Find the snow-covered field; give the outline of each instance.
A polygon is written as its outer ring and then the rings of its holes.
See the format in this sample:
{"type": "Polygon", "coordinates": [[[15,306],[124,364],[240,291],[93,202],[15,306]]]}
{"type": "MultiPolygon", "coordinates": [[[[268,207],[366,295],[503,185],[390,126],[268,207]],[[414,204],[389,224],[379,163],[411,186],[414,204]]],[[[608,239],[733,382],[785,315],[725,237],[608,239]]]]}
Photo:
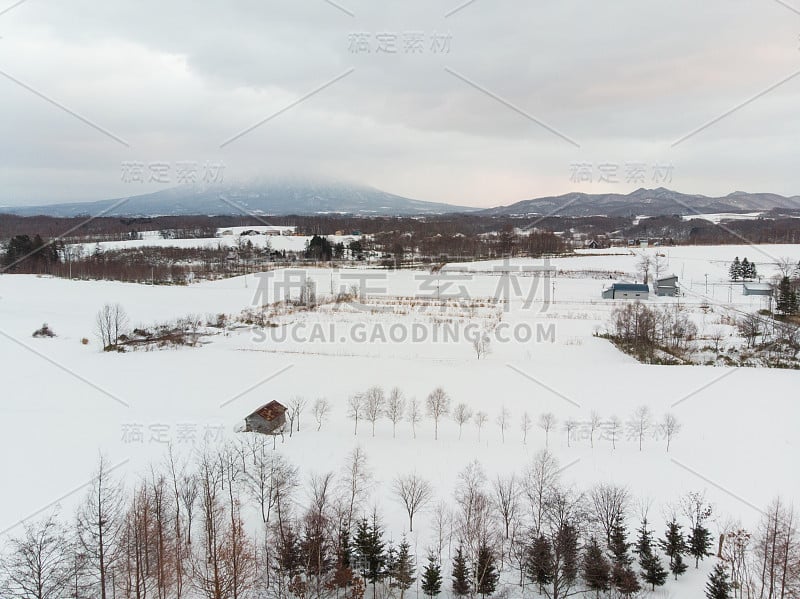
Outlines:
{"type": "MultiPolygon", "coordinates": [[[[347,454],[358,444],[365,449],[376,480],[371,499],[381,507],[389,532],[396,537],[406,528],[404,512],[389,492],[393,476],[415,471],[435,482],[440,499],[449,500],[459,471],[476,458],[489,474],[519,472],[545,444],[545,433],[534,426],[523,445],[520,416],[554,412],[560,421],[587,421],[592,411],[626,421],[637,406],[648,405],[656,419],[672,411],[684,426],[667,454],[664,439],[648,439],[642,452],[625,427],[615,451],[607,439],[577,439],[569,443],[560,425],[551,435],[550,448],[565,467],[562,478],[584,489],[601,480],[628,485],[634,497],[652,499],[656,533],[662,534],[662,508],[690,490],[705,490],[716,509],[715,526],[721,527],[730,516],[753,528],[767,503],[778,494],[788,499],[800,498],[800,477],[796,476],[800,406],[793,394],[800,380],[798,371],[641,365],[592,334],[604,325],[614,303],[599,298],[609,279],[588,277],[584,271],[627,273],[633,279],[641,250],[597,251],[549,261],[559,274],[547,284],[523,273],[505,297],[498,268],[543,265],[529,260],[471,263],[466,274],[432,276],[423,271],[310,270],[320,296],[371,276],[366,310],[325,308],[283,319],[289,337],[281,339],[246,329],[212,337],[200,348],[103,354],[94,335],[95,314],[106,303],[122,303],[133,325],[166,322],[185,315],[234,314],[273,297],[274,283],[289,282],[292,273],[278,273],[267,280],[254,275],[181,287],[156,287],[106,282],[81,282],[22,275],[0,275],[0,362],[3,366],[0,412],[0,476],[5,488],[0,504],[0,532],[13,535],[22,521],[59,501],[67,509],[81,498],[101,450],[131,484],[151,463],[163,459],[169,442],[183,454],[234,436],[234,426],[254,409],[272,399],[327,397],[333,406],[330,420],[317,433],[308,407],[300,431],[278,448],[305,474],[340,470],[347,454]],[[347,397],[372,385],[397,386],[422,401],[433,388],[441,385],[453,399],[490,415],[479,440],[474,424],[466,425],[460,441],[456,422],[446,419],[435,442],[432,421],[426,417],[413,440],[409,423],[401,423],[394,439],[389,421],[379,421],[373,438],[368,422],[360,422],[357,436],[346,414],[347,397]],[[468,339],[433,342],[432,335],[448,318],[480,324],[499,317],[511,333],[533,331],[532,339],[495,340],[490,354],[478,360],[468,339]],[[503,296],[509,303],[470,311],[425,312],[404,304],[382,312],[391,297],[457,293],[475,299],[503,296]],[[421,341],[380,339],[393,325],[396,336],[417,324],[421,341]],[[512,414],[504,442],[495,419],[504,407],[512,414]],[[46,321],[58,337],[34,340],[30,334],[46,321]]],[[[692,307],[711,300],[712,311],[697,316],[701,324],[724,313],[729,302],[740,310],[759,310],[762,299],[742,297],[740,287],[727,284],[727,268],[734,256],[750,258],[765,278],[774,274],[777,258],[800,260],[800,246],[653,248],[668,259],[667,270],[678,275],[687,295],[679,301],[692,307]]],[[[707,567],[666,585],[673,597],[698,597],[707,567]]],[[[421,555],[431,539],[430,514],[422,514],[411,538],[421,555]]],[[[299,237],[270,237],[272,244],[299,237]]],[[[669,303],[676,299],[652,298],[650,303],[669,303]]]]}
{"type": "MultiPolygon", "coordinates": [[[[204,248],[212,249],[236,247],[240,243],[250,242],[256,248],[263,248],[267,247],[275,251],[303,252],[312,237],[300,235],[238,235],[238,229],[251,230],[257,230],[259,227],[234,227],[224,230],[233,232],[229,235],[221,234],[217,237],[190,239],[165,239],[157,234],[145,234],[139,240],[110,241],[75,244],[86,254],[92,253],[99,247],[101,251],[126,250],[148,247],[204,248]]],[[[333,244],[342,243],[346,245],[359,237],[350,235],[329,235],[328,238],[333,244]]]]}

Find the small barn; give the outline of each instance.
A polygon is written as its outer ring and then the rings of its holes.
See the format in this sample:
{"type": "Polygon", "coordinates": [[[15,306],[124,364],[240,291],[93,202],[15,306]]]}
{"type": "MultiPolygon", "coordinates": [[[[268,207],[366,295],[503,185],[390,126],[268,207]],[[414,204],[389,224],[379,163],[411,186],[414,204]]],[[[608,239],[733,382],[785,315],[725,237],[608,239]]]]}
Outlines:
{"type": "Polygon", "coordinates": [[[261,407],[245,418],[245,423],[244,432],[254,432],[269,435],[274,435],[282,433],[286,422],[286,415],[287,407],[276,401],[271,401],[261,407]]]}
{"type": "Polygon", "coordinates": [[[744,282],[743,285],[743,295],[748,296],[773,296],[773,289],[772,285],[766,283],[744,282]]]}
{"type": "Polygon", "coordinates": [[[654,286],[654,291],[657,296],[673,297],[677,297],[679,294],[678,279],[677,275],[671,275],[656,279],[654,286]]]}
{"type": "Polygon", "coordinates": [[[608,288],[603,290],[602,295],[603,299],[637,299],[646,300],[649,296],[649,286],[646,284],[626,283],[618,282],[613,284],[608,288]]]}

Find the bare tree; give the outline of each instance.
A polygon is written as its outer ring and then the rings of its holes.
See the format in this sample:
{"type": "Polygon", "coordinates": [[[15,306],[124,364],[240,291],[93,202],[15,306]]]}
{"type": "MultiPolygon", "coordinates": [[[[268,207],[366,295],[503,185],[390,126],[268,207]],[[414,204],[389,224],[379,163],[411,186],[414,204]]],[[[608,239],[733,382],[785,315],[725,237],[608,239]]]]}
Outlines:
{"type": "Polygon", "coordinates": [[[105,458],[101,456],[98,467],[92,480],[87,494],[78,514],[78,539],[82,549],[88,556],[90,573],[96,581],[100,599],[107,599],[107,594],[111,587],[110,574],[116,555],[123,522],[123,491],[119,483],[112,477],[110,469],[105,458]]]}
{"type": "Polygon", "coordinates": [[[578,425],[577,421],[570,418],[565,421],[564,426],[564,430],[567,435],[567,444],[569,448],[571,445],[571,441],[574,432],[578,425]]]}
{"type": "Polygon", "coordinates": [[[463,545],[469,560],[474,563],[477,558],[479,548],[484,542],[491,543],[492,524],[491,519],[491,501],[486,489],[486,477],[482,467],[477,461],[473,461],[464,468],[459,474],[454,496],[458,508],[456,514],[456,529],[459,542],[463,545]]]}
{"type": "Polygon", "coordinates": [[[404,505],[409,519],[409,532],[413,532],[413,521],[414,517],[431,499],[433,495],[433,489],[429,482],[420,477],[415,473],[402,476],[398,476],[393,483],[393,489],[394,493],[404,505]]]}
{"type": "Polygon", "coordinates": [[[473,350],[475,351],[476,355],[479,360],[491,352],[491,339],[488,333],[483,331],[474,337],[472,342],[473,350]]]}
{"type": "Polygon", "coordinates": [[[476,427],[478,431],[478,440],[480,443],[481,436],[481,432],[482,428],[488,420],[488,416],[484,411],[479,411],[474,415],[474,420],[476,427]]]}
{"type": "Polygon", "coordinates": [[[415,440],[416,438],[416,426],[422,419],[422,412],[418,401],[416,397],[412,397],[408,405],[407,418],[412,427],[412,435],[415,440]]]}
{"type": "Polygon", "coordinates": [[[325,398],[317,398],[312,408],[312,413],[318,426],[317,431],[320,431],[323,424],[328,419],[331,408],[330,402],[325,398]]]}
{"type": "Polygon", "coordinates": [[[180,501],[186,515],[186,541],[187,545],[191,545],[192,541],[191,535],[196,503],[199,495],[199,482],[195,473],[182,475],[179,489],[180,501]]]}
{"type": "Polygon", "coordinates": [[[358,423],[359,419],[363,414],[365,410],[365,399],[362,393],[357,393],[348,397],[348,417],[354,421],[354,435],[357,435],[358,423]]]}
{"type": "Polygon", "coordinates": [[[493,500],[494,506],[500,516],[503,526],[505,539],[509,540],[511,523],[516,519],[519,507],[519,498],[520,492],[518,480],[513,473],[510,476],[504,477],[497,475],[493,482],[493,500]]]}
{"type": "Polygon", "coordinates": [[[403,392],[398,387],[394,387],[390,392],[387,400],[385,412],[388,418],[392,423],[393,431],[393,438],[396,438],[396,427],[398,422],[402,421],[405,411],[405,406],[406,402],[403,392]]]}
{"type": "Polygon", "coordinates": [[[628,489],[612,484],[600,483],[593,488],[590,493],[590,499],[593,519],[600,525],[606,536],[606,542],[610,545],[612,531],[616,525],[625,520],[630,500],[628,489]]]}
{"type": "Polygon", "coordinates": [[[472,410],[466,403],[462,402],[455,406],[453,413],[453,417],[459,426],[459,439],[461,441],[463,425],[471,419],[472,415],[472,410]]]}
{"type": "Polygon", "coordinates": [[[438,440],[438,427],[440,419],[449,413],[450,405],[451,401],[449,396],[442,387],[437,387],[426,397],[426,404],[428,415],[434,419],[435,425],[435,440],[438,440]]]}
{"type": "Polygon", "coordinates": [[[647,284],[649,280],[649,274],[652,267],[652,261],[651,257],[647,254],[642,254],[637,263],[637,268],[642,277],[643,283],[647,284]]]}
{"type": "Polygon", "coordinates": [[[538,426],[545,432],[546,436],[546,448],[549,447],[549,434],[552,429],[556,426],[557,420],[554,414],[550,413],[544,413],[539,416],[538,426]]]}
{"type": "Polygon", "coordinates": [[[282,487],[297,485],[297,468],[289,464],[282,454],[269,450],[265,435],[254,435],[254,442],[251,448],[251,457],[252,463],[247,467],[243,480],[243,486],[251,498],[258,504],[263,523],[269,523],[271,512],[278,498],[278,490],[282,487]]]}
{"type": "Polygon", "coordinates": [[[527,411],[523,413],[521,423],[521,430],[523,434],[523,444],[527,444],[527,437],[533,425],[532,419],[527,411]]]}
{"type": "Polygon", "coordinates": [[[536,537],[540,534],[546,507],[558,482],[559,470],[558,461],[546,450],[538,452],[532,462],[526,469],[523,484],[523,489],[528,501],[533,523],[533,527],[536,537]]]}
{"type": "Polygon", "coordinates": [[[748,348],[752,348],[755,343],[757,338],[762,335],[763,327],[761,319],[758,315],[752,314],[747,314],[737,321],[737,327],[741,335],[746,339],[748,348]]]}
{"type": "Polygon", "coordinates": [[[639,446],[639,450],[642,451],[643,442],[644,438],[650,430],[651,426],[651,416],[649,408],[646,406],[641,406],[635,409],[629,424],[636,433],[638,437],[639,446]]]}
{"type": "Polygon", "coordinates": [[[719,354],[720,348],[722,341],[726,336],[724,328],[720,327],[716,327],[711,329],[708,335],[708,339],[713,343],[715,353],[719,354]]]}
{"type": "Polygon", "coordinates": [[[678,435],[681,429],[681,426],[674,414],[666,413],[663,418],[660,427],[662,433],[666,439],[667,443],[667,452],[669,452],[671,442],[674,437],[678,435]]]}
{"type": "Polygon", "coordinates": [[[123,307],[118,304],[107,304],[96,314],[96,332],[101,341],[104,349],[111,349],[117,346],[121,336],[127,327],[129,321],[126,313],[123,307]]]}
{"type": "Polygon", "coordinates": [[[0,563],[0,593],[7,592],[9,598],[30,599],[60,599],[67,596],[72,576],[72,556],[73,550],[66,528],[58,522],[57,514],[53,513],[40,522],[25,524],[22,536],[7,541],[5,558],[0,563]]]}
{"type": "Polygon", "coordinates": [[[360,447],[356,447],[348,456],[341,482],[346,509],[344,526],[350,531],[355,510],[362,506],[369,493],[369,487],[372,481],[372,475],[369,469],[365,451],[360,447]]]}
{"type": "Polygon", "coordinates": [[[449,544],[452,537],[453,515],[447,501],[441,501],[435,506],[433,519],[436,535],[436,553],[441,563],[445,544],[449,544]]]}
{"type": "Polygon", "coordinates": [[[290,438],[291,438],[296,425],[296,431],[300,432],[300,417],[307,404],[307,399],[301,396],[294,396],[289,400],[287,413],[289,420],[289,426],[290,438]]]}
{"type": "Polygon", "coordinates": [[[750,571],[752,546],[751,547],[752,534],[741,526],[740,521],[726,525],[720,557],[725,563],[729,565],[731,577],[731,583],[733,594],[733,599],[741,599],[755,597],[756,586],[750,571]]]}
{"type": "Polygon", "coordinates": [[[201,551],[194,556],[192,567],[194,585],[198,593],[207,599],[242,598],[252,583],[255,567],[253,547],[245,533],[232,483],[235,476],[233,461],[223,457],[203,455],[199,464],[200,509],[203,525],[203,534],[201,538],[201,551]],[[227,510],[224,492],[227,487],[230,504],[227,510]]]}
{"type": "Polygon", "coordinates": [[[609,419],[608,423],[609,431],[611,436],[612,444],[612,448],[615,449],[616,447],[616,438],[619,431],[621,427],[621,422],[619,417],[613,414],[609,419]]]}
{"type": "Polygon", "coordinates": [[[781,278],[786,277],[791,278],[795,273],[797,266],[797,262],[791,258],[787,257],[783,257],[778,259],[776,264],[781,278]]]}
{"type": "Polygon", "coordinates": [[[666,272],[667,265],[667,261],[665,256],[659,253],[656,253],[652,260],[652,266],[655,273],[656,278],[660,278],[662,274],[666,272]]]}
{"type": "Polygon", "coordinates": [[[594,437],[595,433],[600,426],[602,421],[600,415],[596,411],[592,411],[590,415],[589,425],[590,429],[590,445],[593,449],[594,445],[594,437]]]}
{"type": "Polygon", "coordinates": [[[786,504],[778,497],[770,505],[762,519],[754,540],[754,551],[757,562],[759,598],[770,599],[792,599],[800,595],[800,573],[798,573],[798,562],[800,562],[800,540],[793,506],[786,504]]]}
{"type": "Polygon", "coordinates": [[[365,415],[372,425],[372,436],[375,437],[375,426],[376,422],[383,413],[384,407],[386,401],[384,392],[382,388],[378,386],[373,386],[368,389],[364,395],[364,405],[365,415]]]}
{"type": "Polygon", "coordinates": [[[505,441],[505,432],[509,425],[510,419],[510,412],[506,406],[502,406],[500,412],[497,417],[496,421],[501,431],[501,439],[504,444],[505,441]]]}

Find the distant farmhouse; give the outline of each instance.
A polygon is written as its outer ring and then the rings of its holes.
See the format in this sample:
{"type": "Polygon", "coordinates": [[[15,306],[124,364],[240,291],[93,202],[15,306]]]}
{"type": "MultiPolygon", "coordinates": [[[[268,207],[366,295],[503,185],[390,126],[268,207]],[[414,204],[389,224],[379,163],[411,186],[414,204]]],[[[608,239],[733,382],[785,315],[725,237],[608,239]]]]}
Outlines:
{"type": "Polygon", "coordinates": [[[641,299],[646,300],[649,296],[649,286],[645,284],[626,283],[618,282],[613,284],[608,288],[603,290],[602,295],[603,299],[641,299]]]}
{"type": "Polygon", "coordinates": [[[772,285],[766,283],[744,282],[743,285],[743,295],[748,296],[773,296],[773,289],[772,285]]]}
{"type": "Polygon", "coordinates": [[[271,401],[261,407],[245,418],[245,425],[241,432],[253,432],[271,436],[283,435],[286,422],[286,415],[287,407],[276,401],[271,401]]]}
{"type": "Polygon", "coordinates": [[[654,291],[657,296],[671,297],[675,297],[679,296],[678,278],[677,275],[671,275],[656,279],[654,283],[654,291]]]}

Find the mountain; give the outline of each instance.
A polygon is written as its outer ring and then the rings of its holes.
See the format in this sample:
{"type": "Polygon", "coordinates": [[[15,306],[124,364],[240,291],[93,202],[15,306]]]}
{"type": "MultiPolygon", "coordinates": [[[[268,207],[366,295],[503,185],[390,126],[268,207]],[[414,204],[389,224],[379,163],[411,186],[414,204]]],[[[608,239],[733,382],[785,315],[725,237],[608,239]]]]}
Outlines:
{"type": "Polygon", "coordinates": [[[215,215],[245,214],[268,215],[308,215],[332,213],[344,213],[365,216],[405,216],[475,211],[475,208],[415,200],[388,193],[369,187],[336,182],[313,182],[294,180],[275,180],[248,184],[184,185],[148,194],[110,200],[25,207],[0,207],[0,211],[25,216],[39,215],[62,216],[94,215],[113,216],[215,215]]]}
{"type": "Polygon", "coordinates": [[[764,212],[776,209],[800,209],[800,196],[786,197],[775,194],[735,192],[723,197],[684,194],[667,189],[639,189],[628,194],[611,193],[605,194],[574,193],[521,201],[510,205],[482,210],[449,204],[414,200],[369,187],[338,182],[314,182],[286,179],[244,184],[200,185],[185,185],[143,195],[93,202],[10,208],[0,207],[0,211],[24,216],[39,215],[64,216],[95,215],[117,216],[208,215],[252,214],[261,215],[308,215],[337,213],[364,216],[399,216],[430,215],[467,212],[489,216],[541,215],[550,216],[643,216],[707,214],[734,212],[764,212]]]}
{"type": "Polygon", "coordinates": [[[684,194],[663,188],[653,190],[639,189],[628,194],[609,193],[601,194],[570,193],[565,195],[520,201],[511,205],[484,210],[482,214],[497,216],[522,215],[573,216],[643,216],[707,214],[731,212],[745,212],[768,211],[774,209],[800,209],[800,196],[786,197],[775,194],[735,192],[723,197],[714,197],[684,194]]]}

